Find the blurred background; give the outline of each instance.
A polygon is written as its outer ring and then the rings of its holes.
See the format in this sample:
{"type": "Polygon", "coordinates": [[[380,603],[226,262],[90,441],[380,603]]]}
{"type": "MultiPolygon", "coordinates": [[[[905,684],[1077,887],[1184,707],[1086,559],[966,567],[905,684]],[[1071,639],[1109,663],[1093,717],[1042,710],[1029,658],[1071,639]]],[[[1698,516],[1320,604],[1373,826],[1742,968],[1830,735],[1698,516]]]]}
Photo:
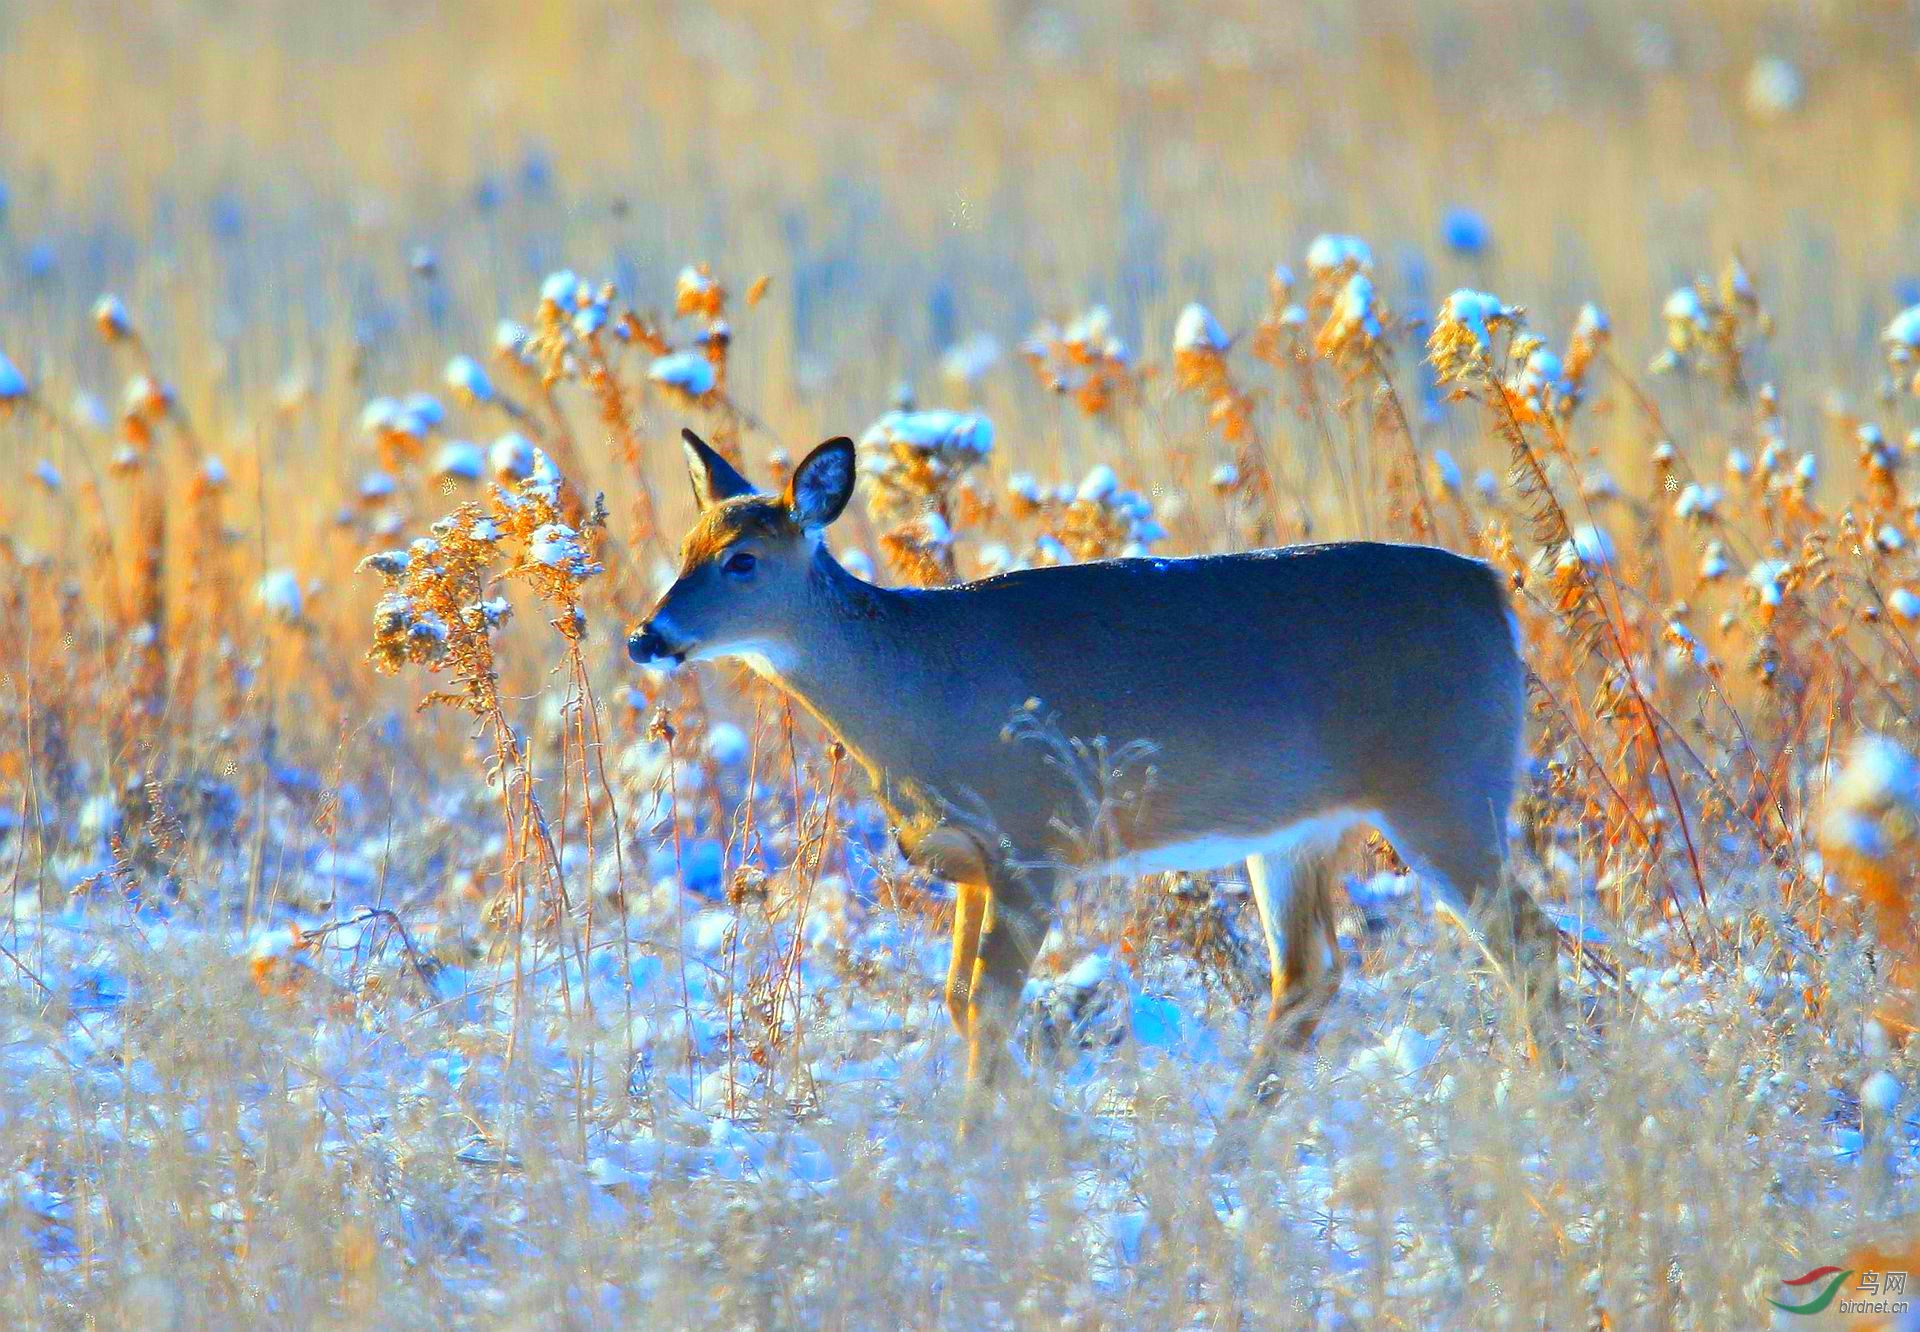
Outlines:
{"type": "Polygon", "coordinates": [[[558,264],[646,289],[695,256],[775,277],[771,318],[742,347],[776,397],[759,405],[796,429],[866,418],[877,379],[926,374],[944,347],[978,329],[1016,338],[1037,318],[1103,300],[1124,338],[1157,351],[1181,302],[1209,300],[1233,333],[1265,302],[1265,273],[1325,229],[1372,240],[1388,294],[1417,303],[1464,283],[1490,287],[1557,329],[1584,300],[1605,295],[1624,333],[1656,334],[1658,297],[1739,249],[1773,301],[1796,312],[1782,348],[1840,367],[1914,294],[1920,228],[1920,5],[1899,2],[1505,3],[876,3],[352,5],[79,2],[0,6],[0,293],[12,347],[98,354],[77,313],[103,287],[118,289],[181,361],[180,371],[271,382],[300,363],[330,375],[343,345],[399,375],[423,330],[477,338],[558,264]],[[409,272],[419,246],[438,258],[437,281],[409,272]]]}
{"type": "MultiPolygon", "coordinates": [[[[708,260],[736,295],[765,275],[766,300],[736,307],[728,392],[753,415],[747,462],[866,426],[908,387],[922,404],[982,408],[998,428],[993,470],[1069,479],[1119,454],[1126,484],[1156,483],[1170,447],[1208,465],[1228,455],[1162,374],[1122,428],[1081,417],[1028,373],[1014,350],[1033,325],[1103,304],[1134,357],[1165,369],[1178,310],[1200,299],[1241,339],[1269,307],[1269,275],[1324,231],[1365,236],[1386,307],[1411,318],[1394,349],[1419,412],[1420,448],[1444,447],[1470,468],[1505,466],[1471,413],[1443,413],[1420,363],[1421,316],[1458,285],[1491,289],[1556,339],[1590,299],[1610,313],[1623,360],[1641,367],[1662,347],[1665,294],[1739,255],[1779,323],[1754,368],[1793,380],[1781,406],[1800,448],[1853,451],[1845,403],[1870,400],[1885,376],[1877,340],[1892,313],[1920,298],[1920,3],[1721,3],[1032,3],[127,5],[86,1],[0,7],[0,347],[89,433],[0,432],[0,448],[72,473],[107,457],[124,365],[86,318],[101,291],[121,295],[153,356],[245,496],[259,498],[259,568],[291,566],[335,642],[359,640],[373,589],[336,578],[367,546],[335,521],[380,461],[359,417],[374,396],[438,389],[450,354],[487,355],[500,317],[532,321],[542,275],[565,266],[643,309],[670,309],[681,265],[708,260]]],[[[1708,459],[1746,419],[1693,379],[1656,388],[1690,428],[1680,447],[1708,459]]],[[[640,422],[673,530],[682,496],[672,440],[687,413],[649,399],[640,422]]],[[[1627,485],[1644,476],[1645,440],[1620,413],[1588,426],[1627,485]]],[[[623,504],[633,481],[588,432],[586,485],[623,504]]],[[[1262,388],[1256,400],[1284,455],[1318,451],[1262,388]]],[[[1358,535],[1367,525],[1329,508],[1320,534],[1358,535]]],[[[12,518],[43,533],[57,508],[30,504],[12,518]]],[[[455,417],[452,433],[501,428],[455,417]]]]}
{"type": "Polygon", "coordinates": [[[1816,1263],[1920,1271],[1913,1236],[1920,828],[1920,503],[1920,0],[1617,0],[533,3],[0,0],[0,694],[0,865],[10,880],[0,978],[0,1325],[388,1322],[712,1325],[873,1324],[1215,1325],[1284,1308],[1331,1325],[1760,1326],[1782,1278],[1816,1263]],[[1073,1060],[1072,1128],[1037,1115],[988,1159],[956,1151],[943,975],[950,896],[896,861],[885,819],[806,720],[736,671],[637,671],[621,643],[662,582],[690,508],[676,433],[694,423],[763,480],[825,435],[859,434],[903,399],[985,414],[915,423],[947,470],[876,438],[866,497],[830,539],[888,580],[929,582],[1146,546],[1169,555],[1350,535],[1435,538],[1510,572],[1537,692],[1523,858],[1594,975],[1567,974],[1604,1019],[1571,1074],[1521,1059],[1503,990],[1424,912],[1384,842],[1359,851],[1342,929],[1359,976],[1272,1124],[1269,1159],[1222,1192],[1203,1150],[1266,1001],[1258,927],[1233,875],[1075,894],[1030,1011],[1036,1061],[1073,1060]],[[591,540],[606,575],[556,574],[546,510],[468,585],[426,544],[406,590],[361,566],[468,504],[531,516],[533,444],[611,514],[591,540]],[[1442,401],[1427,350],[1429,316],[1463,286],[1523,307],[1471,383],[1532,423],[1442,401]],[[1096,328],[1108,309],[1125,391],[1088,402],[1107,334],[1050,340],[1083,391],[1061,394],[1019,351],[1039,323],[1096,328]],[[453,671],[379,676],[366,659],[428,661],[465,624],[453,671]],[[1304,264],[1320,236],[1365,238],[1371,264],[1304,264]],[[888,469],[930,480],[886,514],[888,469]]]}

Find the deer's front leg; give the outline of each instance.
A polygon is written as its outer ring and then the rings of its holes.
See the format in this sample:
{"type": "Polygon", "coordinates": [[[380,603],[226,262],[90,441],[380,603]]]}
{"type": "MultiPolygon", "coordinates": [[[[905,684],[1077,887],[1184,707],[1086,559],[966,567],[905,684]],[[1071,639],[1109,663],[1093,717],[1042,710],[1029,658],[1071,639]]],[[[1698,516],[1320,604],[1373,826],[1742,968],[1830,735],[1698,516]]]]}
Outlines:
{"type": "Polygon", "coordinates": [[[989,909],[990,873],[978,839],[954,825],[911,820],[902,824],[899,834],[900,848],[910,863],[952,883],[955,895],[952,955],[945,990],[945,1003],[956,1030],[965,1038],[970,1028],[970,1002],[983,925],[989,909]]]}
{"type": "Polygon", "coordinates": [[[970,1098],[988,1095],[1005,1062],[1027,976],[1049,928],[1050,892],[1038,891],[1027,874],[1003,874],[994,879],[971,988],[968,1029],[969,1051],[968,1075],[970,1098]]]}

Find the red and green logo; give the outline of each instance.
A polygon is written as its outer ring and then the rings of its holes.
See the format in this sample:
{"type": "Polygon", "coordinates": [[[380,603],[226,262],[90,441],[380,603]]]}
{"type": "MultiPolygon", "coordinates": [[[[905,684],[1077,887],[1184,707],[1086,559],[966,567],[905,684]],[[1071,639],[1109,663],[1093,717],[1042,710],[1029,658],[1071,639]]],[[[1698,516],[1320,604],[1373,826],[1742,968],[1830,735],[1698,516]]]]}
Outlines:
{"type": "Polygon", "coordinates": [[[1783,1279],[1781,1283],[1801,1294],[1808,1294],[1820,1283],[1826,1283],[1809,1299],[1799,1305],[1769,1298],[1769,1303],[1787,1313],[1797,1315],[1815,1315],[1824,1311],[1830,1306],[1843,1283],[1853,1274],[1852,1270],[1844,1270],[1834,1266],[1817,1267],[1794,1279],[1783,1279]]]}

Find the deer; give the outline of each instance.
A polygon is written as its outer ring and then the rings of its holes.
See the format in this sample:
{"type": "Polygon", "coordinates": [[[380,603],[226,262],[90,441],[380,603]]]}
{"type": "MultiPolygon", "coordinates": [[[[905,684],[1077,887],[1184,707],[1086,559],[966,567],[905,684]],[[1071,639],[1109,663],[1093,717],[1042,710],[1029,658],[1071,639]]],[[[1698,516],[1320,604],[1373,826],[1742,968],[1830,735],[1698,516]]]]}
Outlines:
{"type": "Polygon", "coordinates": [[[824,540],[856,491],[856,448],[842,436],[811,450],[778,495],[762,494],[690,429],[682,435],[698,516],[683,542],[679,574],[627,639],[632,661],[661,667],[733,657],[796,701],[863,767],[908,862],[953,885],[955,906],[945,1006],[966,1048],[968,1092],[989,1094],[1006,1064],[1024,987],[1049,928],[1057,892],[1076,875],[1224,870],[1244,861],[1270,964],[1270,1010],[1235,1101],[1270,1095],[1270,1076],[1287,1051],[1303,1049],[1336,994],[1343,968],[1327,861],[1356,825],[1382,834],[1507,978],[1531,1037],[1548,1046],[1558,1001],[1557,929],[1506,867],[1506,821],[1523,755],[1526,673],[1505,584],[1489,564],[1430,545],[1345,541],[1184,558],[1133,557],[1026,569],[936,588],[877,586],[847,571],[824,540]]]}

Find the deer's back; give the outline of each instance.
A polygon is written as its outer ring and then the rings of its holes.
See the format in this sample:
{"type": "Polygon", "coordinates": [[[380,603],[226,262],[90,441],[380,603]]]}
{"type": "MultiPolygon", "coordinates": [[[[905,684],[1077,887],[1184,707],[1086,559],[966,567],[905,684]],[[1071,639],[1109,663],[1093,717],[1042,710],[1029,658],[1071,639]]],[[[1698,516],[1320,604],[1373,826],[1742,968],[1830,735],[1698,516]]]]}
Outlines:
{"type": "Polygon", "coordinates": [[[1507,780],[1519,732],[1522,677],[1506,602],[1496,575],[1485,564],[1435,548],[1374,543],[1337,543],[1196,559],[1131,559],[1015,573],[917,596],[911,617],[927,642],[943,645],[932,660],[938,713],[916,747],[920,757],[986,797],[996,821],[1018,841],[1046,841],[1046,820],[1071,822],[1083,811],[1015,808],[1021,791],[1047,790],[1041,808],[1080,801],[1038,740],[1007,742],[1002,726],[1031,698],[1031,719],[1058,737],[1150,745],[1152,755],[1120,778],[1121,793],[1138,788],[1116,820],[1128,842],[1154,843],[1227,828],[1259,833],[1323,807],[1377,807],[1401,789],[1443,780],[1507,780]]]}

